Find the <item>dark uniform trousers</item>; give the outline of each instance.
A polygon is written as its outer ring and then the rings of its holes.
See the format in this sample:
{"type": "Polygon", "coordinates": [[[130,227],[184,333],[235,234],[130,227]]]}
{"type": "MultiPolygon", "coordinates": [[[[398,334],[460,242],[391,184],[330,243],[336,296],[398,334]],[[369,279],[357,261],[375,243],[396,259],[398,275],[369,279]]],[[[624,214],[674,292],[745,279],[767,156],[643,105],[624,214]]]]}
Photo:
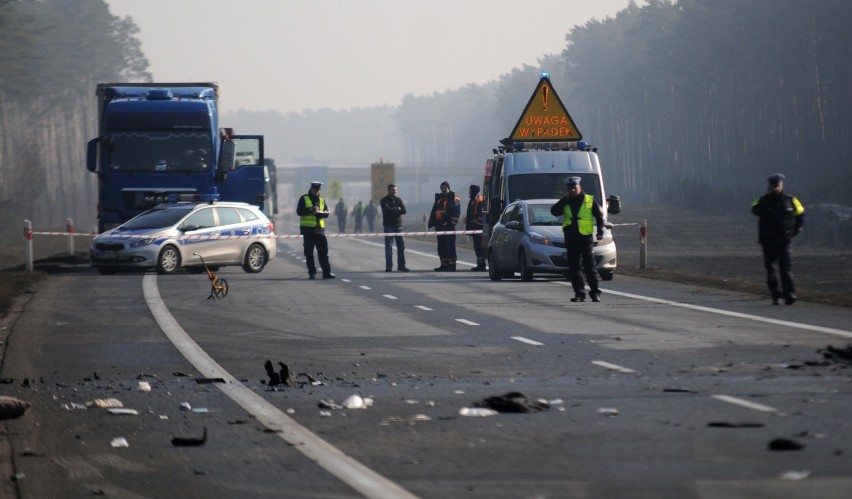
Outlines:
{"type": "Polygon", "coordinates": [[[593,255],[593,241],[584,239],[571,241],[566,238],[566,258],[569,269],[569,274],[575,294],[583,292],[585,285],[584,286],[583,275],[585,274],[586,280],[592,293],[599,293],[598,282],[598,277],[593,255]]]}
{"type": "Polygon", "coordinates": [[[316,275],[316,267],[314,257],[314,250],[316,247],[319,263],[324,275],[330,274],[330,266],[328,256],[328,243],[324,232],[317,233],[312,228],[306,229],[303,228],[302,233],[303,236],[304,254],[308,271],[310,275],[316,275]]]}
{"type": "Polygon", "coordinates": [[[795,293],[794,281],[791,270],[792,256],[791,242],[782,240],[762,243],[764,262],[764,266],[767,272],[767,285],[771,292],[773,298],[779,298],[783,295],[789,295],[795,293]],[[781,288],[779,290],[779,274],[781,288]]]}

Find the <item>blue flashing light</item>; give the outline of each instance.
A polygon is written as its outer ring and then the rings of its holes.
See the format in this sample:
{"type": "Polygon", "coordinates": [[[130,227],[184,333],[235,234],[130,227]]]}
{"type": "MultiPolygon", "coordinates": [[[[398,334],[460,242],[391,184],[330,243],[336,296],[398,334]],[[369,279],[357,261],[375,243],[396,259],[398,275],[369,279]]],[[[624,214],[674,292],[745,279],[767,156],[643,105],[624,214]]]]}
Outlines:
{"type": "Polygon", "coordinates": [[[540,78],[548,78],[550,77],[550,73],[544,71],[540,73],[540,78]]]}
{"type": "Polygon", "coordinates": [[[582,140],[578,142],[577,147],[579,150],[584,151],[588,151],[591,149],[590,145],[586,142],[582,140]]]}

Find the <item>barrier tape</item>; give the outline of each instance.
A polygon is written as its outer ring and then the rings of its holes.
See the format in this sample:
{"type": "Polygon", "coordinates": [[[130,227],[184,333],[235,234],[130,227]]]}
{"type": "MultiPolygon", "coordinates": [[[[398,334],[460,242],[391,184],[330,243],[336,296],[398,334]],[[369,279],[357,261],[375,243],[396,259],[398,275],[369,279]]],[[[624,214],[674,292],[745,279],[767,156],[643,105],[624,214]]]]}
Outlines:
{"type": "MultiPolygon", "coordinates": [[[[380,233],[370,233],[326,234],[326,237],[337,238],[364,237],[412,236],[429,235],[475,235],[482,234],[483,230],[465,230],[463,231],[427,231],[380,233]]],[[[304,237],[300,234],[290,234],[286,235],[211,235],[201,236],[185,235],[175,237],[178,239],[196,239],[200,240],[221,239],[225,240],[236,239],[296,239],[304,237]]],[[[119,234],[110,236],[111,238],[122,239],[132,239],[137,238],[141,239],[152,238],[157,239],[163,237],[161,234],[147,235],[119,234]]],[[[92,237],[97,234],[87,234],[63,232],[30,232],[34,235],[67,236],[83,236],[92,237]]]]}

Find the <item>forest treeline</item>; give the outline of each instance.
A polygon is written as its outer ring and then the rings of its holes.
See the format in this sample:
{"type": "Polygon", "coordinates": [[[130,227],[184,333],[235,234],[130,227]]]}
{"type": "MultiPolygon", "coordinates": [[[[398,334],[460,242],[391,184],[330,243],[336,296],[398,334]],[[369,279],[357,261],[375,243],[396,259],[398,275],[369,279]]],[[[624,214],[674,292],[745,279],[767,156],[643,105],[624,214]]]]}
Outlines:
{"type": "MultiPolygon", "coordinates": [[[[615,16],[570,27],[570,11],[566,11],[566,47],[561,54],[544,55],[535,65],[524,65],[491,82],[423,96],[406,95],[392,115],[395,142],[377,145],[368,141],[342,146],[317,144],[312,153],[300,149],[312,132],[337,121],[323,113],[265,114],[242,112],[231,116],[234,122],[249,124],[263,121],[272,139],[269,148],[290,163],[298,155],[340,163],[367,162],[382,155],[400,165],[470,172],[478,176],[499,139],[509,135],[536,85],[541,71],[548,71],[556,89],[586,139],[600,150],[609,191],[619,193],[627,202],[661,202],[717,212],[725,208],[733,196],[750,198],[762,190],[766,175],[782,170],[793,188],[811,203],[852,203],[852,193],[845,178],[851,157],[852,121],[852,6],[847,0],[649,0],[640,6],[633,2],[615,16]]],[[[345,111],[346,122],[362,122],[359,131],[388,128],[381,121],[387,110],[365,109],[345,111]]]]}
{"type": "MultiPolygon", "coordinates": [[[[367,164],[382,158],[404,168],[451,169],[480,179],[483,165],[500,139],[509,135],[544,69],[588,142],[599,148],[609,191],[632,203],[662,202],[715,213],[750,199],[762,190],[765,176],[778,170],[788,175],[790,187],[808,203],[852,204],[847,174],[852,138],[852,6],[848,0],[651,0],[631,4],[615,16],[575,26],[566,7],[565,49],[508,72],[494,81],[422,96],[406,95],[398,106],[341,110],[321,109],[283,115],[275,111],[227,113],[221,120],[243,133],[261,133],[267,136],[267,153],[281,163],[367,164]]],[[[94,226],[96,178],[85,169],[85,145],[96,133],[94,85],[101,81],[152,81],[133,19],[115,17],[102,0],[0,0],[0,228],[2,240],[18,246],[21,220],[29,217],[37,227],[61,227],[69,215],[83,228],[94,226]]]]}
{"type": "Polygon", "coordinates": [[[95,88],[98,81],[133,80],[150,80],[147,61],[135,36],[139,30],[131,19],[112,16],[104,2],[67,0],[32,1],[0,0],[0,235],[3,242],[0,255],[5,258],[12,245],[15,255],[19,253],[23,219],[30,219],[37,229],[64,227],[66,218],[70,216],[81,230],[88,231],[94,226],[96,211],[96,177],[85,169],[86,142],[97,135],[95,88]]]}

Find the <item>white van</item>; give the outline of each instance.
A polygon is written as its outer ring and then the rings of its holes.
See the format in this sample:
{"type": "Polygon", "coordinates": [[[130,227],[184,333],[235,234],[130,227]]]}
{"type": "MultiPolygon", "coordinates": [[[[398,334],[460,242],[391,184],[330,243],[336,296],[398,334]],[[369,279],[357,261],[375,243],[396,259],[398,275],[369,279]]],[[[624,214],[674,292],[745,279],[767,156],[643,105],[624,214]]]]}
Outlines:
{"type": "MultiPolygon", "coordinates": [[[[596,150],[581,141],[562,143],[515,143],[495,150],[494,158],[487,163],[486,167],[484,195],[489,226],[494,226],[506,206],[518,200],[561,198],[565,191],[564,182],[568,177],[577,176],[582,179],[581,184],[585,193],[594,196],[598,204],[602,206],[607,215],[620,213],[620,199],[614,195],[607,197],[598,156],[596,150]]],[[[595,247],[595,260],[602,280],[611,280],[617,266],[616,246],[612,243],[595,247]]],[[[604,229],[606,241],[611,241],[611,224],[604,229]]]]}

